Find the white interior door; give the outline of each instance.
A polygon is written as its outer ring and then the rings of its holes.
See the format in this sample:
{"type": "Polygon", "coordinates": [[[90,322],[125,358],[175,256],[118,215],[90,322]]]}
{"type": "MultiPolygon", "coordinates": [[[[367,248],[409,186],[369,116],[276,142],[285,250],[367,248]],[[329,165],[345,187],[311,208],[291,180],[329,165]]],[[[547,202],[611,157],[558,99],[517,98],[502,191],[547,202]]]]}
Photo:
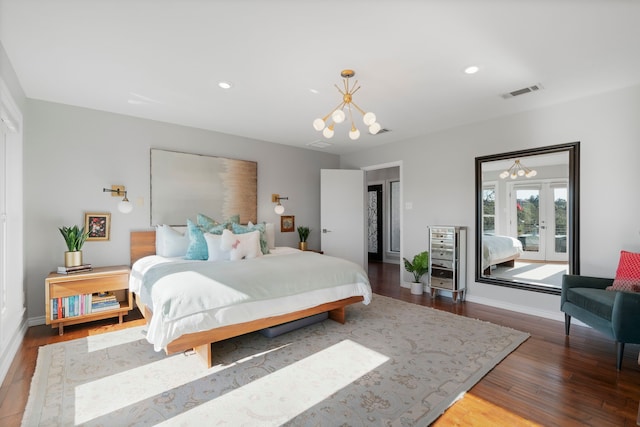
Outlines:
{"type": "Polygon", "coordinates": [[[321,244],[322,250],[325,254],[350,260],[362,266],[366,272],[367,264],[366,227],[365,220],[366,208],[365,173],[361,170],[345,170],[321,169],[321,244]]]}

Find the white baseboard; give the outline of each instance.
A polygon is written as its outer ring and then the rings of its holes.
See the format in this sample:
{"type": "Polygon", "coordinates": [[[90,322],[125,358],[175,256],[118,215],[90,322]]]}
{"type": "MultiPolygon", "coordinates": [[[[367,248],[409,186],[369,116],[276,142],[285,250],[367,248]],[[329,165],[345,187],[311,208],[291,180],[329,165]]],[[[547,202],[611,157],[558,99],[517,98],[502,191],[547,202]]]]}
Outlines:
{"type": "Polygon", "coordinates": [[[23,320],[15,331],[7,346],[0,355],[0,384],[3,382],[13,360],[23,340],[27,330],[27,323],[23,320]]]}
{"type": "Polygon", "coordinates": [[[564,322],[564,314],[561,312],[553,312],[545,310],[536,309],[528,306],[519,305],[497,300],[469,295],[466,298],[467,301],[485,305],[502,309],[549,319],[564,322]]]}
{"type": "MultiPolygon", "coordinates": [[[[465,301],[467,301],[506,310],[553,320],[564,323],[564,313],[559,311],[552,311],[536,309],[531,307],[514,304],[481,297],[468,296],[465,301]]],[[[572,318],[571,324],[579,326],[590,327],[576,319],[572,318]]]]}

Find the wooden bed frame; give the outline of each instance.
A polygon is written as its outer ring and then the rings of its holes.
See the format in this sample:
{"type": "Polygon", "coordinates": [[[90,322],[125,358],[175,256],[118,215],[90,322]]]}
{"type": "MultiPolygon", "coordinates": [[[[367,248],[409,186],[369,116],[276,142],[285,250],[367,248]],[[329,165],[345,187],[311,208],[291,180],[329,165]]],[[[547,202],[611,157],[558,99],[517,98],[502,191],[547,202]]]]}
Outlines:
{"type": "MultiPolygon", "coordinates": [[[[183,335],[168,344],[166,350],[167,355],[192,349],[202,358],[208,368],[213,367],[212,352],[212,343],[219,341],[300,319],[317,314],[327,312],[330,319],[344,324],[346,320],[346,306],[363,301],[363,296],[356,296],[323,304],[307,309],[285,314],[217,328],[206,331],[183,335]]],[[[155,254],[155,231],[132,231],[130,236],[131,244],[130,260],[132,264],[142,257],[155,254]]],[[[135,301],[147,322],[151,320],[152,313],[150,309],[140,301],[136,294],[135,301]]]]}

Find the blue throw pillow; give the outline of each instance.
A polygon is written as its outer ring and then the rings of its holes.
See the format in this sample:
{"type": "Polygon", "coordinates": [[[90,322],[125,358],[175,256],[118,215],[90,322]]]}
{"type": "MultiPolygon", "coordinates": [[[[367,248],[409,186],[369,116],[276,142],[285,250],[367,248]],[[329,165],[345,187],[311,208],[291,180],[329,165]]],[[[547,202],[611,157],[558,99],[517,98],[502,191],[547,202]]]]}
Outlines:
{"type": "Polygon", "coordinates": [[[189,246],[184,259],[191,260],[208,260],[208,249],[203,230],[191,221],[192,220],[187,219],[187,233],[189,237],[189,246]]]}
{"type": "Polygon", "coordinates": [[[231,229],[232,224],[239,224],[240,218],[240,214],[233,215],[226,220],[221,223],[203,214],[199,213],[197,216],[197,223],[203,230],[208,232],[214,234],[220,235],[224,229],[231,229]]]}

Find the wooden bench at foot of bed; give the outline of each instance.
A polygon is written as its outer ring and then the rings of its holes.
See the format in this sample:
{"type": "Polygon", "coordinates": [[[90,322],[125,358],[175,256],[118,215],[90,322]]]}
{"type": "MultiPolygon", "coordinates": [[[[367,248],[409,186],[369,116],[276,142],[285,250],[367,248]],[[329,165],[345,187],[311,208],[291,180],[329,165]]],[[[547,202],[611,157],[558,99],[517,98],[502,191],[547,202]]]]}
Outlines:
{"type": "MultiPolygon", "coordinates": [[[[168,344],[166,350],[166,354],[172,354],[192,349],[202,358],[208,368],[213,367],[212,348],[213,343],[270,327],[297,320],[321,313],[328,312],[329,318],[342,324],[346,322],[346,306],[363,301],[363,296],[354,296],[348,298],[319,305],[315,307],[290,313],[222,327],[200,332],[183,335],[168,344]]],[[[136,298],[136,302],[147,321],[151,320],[152,312],[136,298]]]]}

